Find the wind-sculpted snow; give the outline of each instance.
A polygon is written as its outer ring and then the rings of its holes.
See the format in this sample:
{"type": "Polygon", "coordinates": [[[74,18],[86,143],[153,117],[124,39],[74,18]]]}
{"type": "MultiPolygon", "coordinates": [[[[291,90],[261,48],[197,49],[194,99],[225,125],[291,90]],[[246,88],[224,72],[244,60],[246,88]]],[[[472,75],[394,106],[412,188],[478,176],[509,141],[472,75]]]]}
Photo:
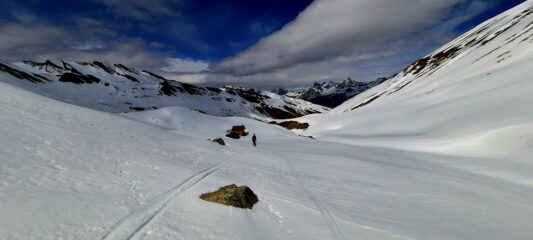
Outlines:
{"type": "Polygon", "coordinates": [[[329,110],[300,100],[275,95],[257,90],[227,87],[221,89],[215,88],[205,88],[170,80],[149,71],[139,71],[120,64],[113,65],[97,61],[91,62],[46,61],[42,62],[27,61],[13,64],[0,63],[0,80],[58,100],[86,107],[109,112],[126,112],[160,108],[168,106],[180,106],[213,115],[224,116],[244,116],[258,118],[292,118],[314,113],[320,113],[329,110]],[[19,81],[12,78],[22,79],[28,81],[19,81]]]}

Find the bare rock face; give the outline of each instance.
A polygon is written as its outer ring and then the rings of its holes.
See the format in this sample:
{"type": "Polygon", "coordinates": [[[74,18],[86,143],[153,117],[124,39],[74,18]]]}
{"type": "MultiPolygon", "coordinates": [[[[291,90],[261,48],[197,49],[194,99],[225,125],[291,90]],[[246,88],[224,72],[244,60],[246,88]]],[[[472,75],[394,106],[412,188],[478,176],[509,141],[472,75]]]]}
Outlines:
{"type": "Polygon", "coordinates": [[[247,186],[239,186],[239,187],[234,184],[219,188],[216,192],[201,194],[200,198],[206,201],[213,202],[229,206],[232,206],[240,208],[245,208],[252,209],[253,205],[258,202],[258,199],[254,192],[247,186]]]}

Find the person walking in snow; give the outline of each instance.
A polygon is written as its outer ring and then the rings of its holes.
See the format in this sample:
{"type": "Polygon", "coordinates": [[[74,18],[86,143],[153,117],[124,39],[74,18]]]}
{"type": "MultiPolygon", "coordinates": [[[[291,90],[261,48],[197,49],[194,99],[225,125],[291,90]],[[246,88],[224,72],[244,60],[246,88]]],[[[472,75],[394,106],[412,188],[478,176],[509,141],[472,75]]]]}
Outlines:
{"type": "Polygon", "coordinates": [[[254,148],[256,145],[257,138],[255,134],[253,134],[252,140],[254,148]]]}

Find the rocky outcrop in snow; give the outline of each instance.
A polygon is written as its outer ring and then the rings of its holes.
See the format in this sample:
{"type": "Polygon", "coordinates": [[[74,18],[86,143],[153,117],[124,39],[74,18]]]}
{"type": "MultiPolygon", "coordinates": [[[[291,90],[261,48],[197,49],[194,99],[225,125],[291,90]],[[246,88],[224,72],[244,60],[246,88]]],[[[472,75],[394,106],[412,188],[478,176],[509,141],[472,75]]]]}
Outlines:
{"type": "Polygon", "coordinates": [[[214,192],[202,194],[200,197],[203,200],[207,201],[240,208],[245,208],[252,209],[253,205],[259,201],[257,197],[253,191],[247,186],[238,186],[233,184],[220,188],[214,192]]]}

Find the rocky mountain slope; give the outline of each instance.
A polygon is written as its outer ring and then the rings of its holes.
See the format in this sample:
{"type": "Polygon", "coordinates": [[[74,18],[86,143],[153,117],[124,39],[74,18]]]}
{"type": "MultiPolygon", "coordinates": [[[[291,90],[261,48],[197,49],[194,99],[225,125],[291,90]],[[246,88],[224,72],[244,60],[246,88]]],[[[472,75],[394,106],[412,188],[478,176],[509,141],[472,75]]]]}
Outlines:
{"type": "Polygon", "coordinates": [[[26,62],[10,63],[0,62],[0,80],[40,94],[62,101],[107,112],[126,112],[160,108],[170,106],[179,106],[218,116],[242,116],[258,118],[275,118],[280,119],[297,117],[313,113],[326,112],[327,108],[317,106],[301,100],[281,96],[268,92],[251,89],[229,87],[221,88],[199,87],[189,84],[170,80],[148,71],[141,71],[119,64],[109,64],[96,61],[92,62],[47,61],[43,62],[24,61],[26,62]]]}
{"type": "Polygon", "coordinates": [[[331,108],[338,106],[347,100],[371,88],[380,84],[389,78],[380,78],[370,82],[362,82],[353,80],[349,78],[339,83],[336,83],[332,81],[324,82],[315,82],[312,87],[305,89],[288,90],[284,88],[278,88],[271,91],[275,93],[281,95],[305,100],[315,104],[331,108]]]}

